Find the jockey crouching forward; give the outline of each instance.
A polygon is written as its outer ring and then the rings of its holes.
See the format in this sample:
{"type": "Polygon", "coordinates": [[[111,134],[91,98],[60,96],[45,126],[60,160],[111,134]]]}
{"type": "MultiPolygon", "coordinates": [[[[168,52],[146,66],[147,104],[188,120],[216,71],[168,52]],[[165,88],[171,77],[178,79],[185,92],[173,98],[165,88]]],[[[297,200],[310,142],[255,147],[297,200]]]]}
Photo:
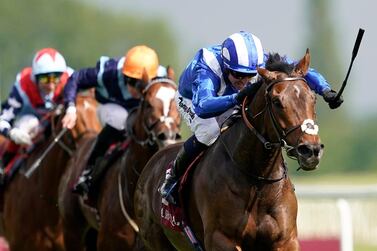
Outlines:
{"type": "Polygon", "coordinates": [[[105,57],[101,57],[94,68],[81,69],[73,74],[69,79],[64,91],[65,102],[67,106],[66,113],[62,121],[64,127],[71,129],[75,125],[77,116],[76,117],[75,100],[78,89],[86,89],[94,87],[97,101],[101,104],[97,111],[99,119],[103,126],[103,128],[97,137],[94,147],[89,157],[86,167],[74,187],[73,192],[81,195],[88,194],[93,181],[98,180],[97,177],[93,177],[95,165],[97,161],[97,157],[102,157],[111,144],[125,140],[126,128],[126,121],[130,110],[138,106],[140,101],[139,93],[136,88],[143,75],[144,70],[147,74],[149,79],[155,78],[157,75],[159,64],[158,56],[154,50],[146,46],[141,45],[131,48],[124,57],[117,59],[105,57]]]}
{"type": "Polygon", "coordinates": [[[26,67],[17,74],[16,80],[7,99],[2,105],[2,111],[0,117],[0,133],[11,140],[6,149],[2,157],[0,172],[0,182],[4,183],[4,168],[15,155],[19,149],[19,145],[28,146],[32,144],[32,140],[40,131],[40,121],[41,117],[54,108],[62,99],[60,95],[69,76],[74,71],[67,66],[64,57],[56,50],[52,48],[45,48],[38,51],[34,56],[31,67],[26,67]]]}
{"type": "MultiPolygon", "coordinates": [[[[219,117],[227,112],[232,112],[235,107],[239,105],[248,94],[255,92],[256,85],[252,85],[258,80],[257,67],[263,67],[269,56],[264,53],[260,40],[253,34],[241,31],[228,37],[221,45],[217,45],[199,50],[192,61],[187,66],[180,77],[176,100],[180,113],[194,134],[184,143],[175,160],[172,168],[167,170],[166,176],[160,190],[163,197],[174,203],[171,193],[180,178],[188,166],[198,154],[214,143],[220,134],[219,117]]],[[[321,74],[310,68],[305,78],[311,89],[322,96],[332,109],[339,107],[344,100],[336,98],[337,93],[331,89],[330,85],[321,74]]]]}

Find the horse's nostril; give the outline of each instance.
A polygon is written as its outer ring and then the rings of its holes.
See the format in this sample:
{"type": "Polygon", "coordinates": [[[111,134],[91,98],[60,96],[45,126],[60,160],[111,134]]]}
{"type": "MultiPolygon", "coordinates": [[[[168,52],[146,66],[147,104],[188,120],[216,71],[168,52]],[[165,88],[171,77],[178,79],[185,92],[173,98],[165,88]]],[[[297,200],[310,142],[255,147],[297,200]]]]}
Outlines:
{"type": "Polygon", "coordinates": [[[165,133],[160,133],[160,135],[159,133],[157,137],[158,139],[158,140],[162,141],[167,139],[167,137],[165,133]]]}
{"type": "Polygon", "coordinates": [[[318,157],[321,155],[321,152],[324,147],[324,145],[322,144],[303,144],[299,146],[298,146],[297,150],[299,154],[303,156],[308,158],[313,156],[318,157]]]}
{"type": "Polygon", "coordinates": [[[298,146],[297,150],[299,154],[303,156],[310,157],[313,153],[311,149],[310,149],[308,145],[304,144],[303,144],[299,146],[298,146]]]}

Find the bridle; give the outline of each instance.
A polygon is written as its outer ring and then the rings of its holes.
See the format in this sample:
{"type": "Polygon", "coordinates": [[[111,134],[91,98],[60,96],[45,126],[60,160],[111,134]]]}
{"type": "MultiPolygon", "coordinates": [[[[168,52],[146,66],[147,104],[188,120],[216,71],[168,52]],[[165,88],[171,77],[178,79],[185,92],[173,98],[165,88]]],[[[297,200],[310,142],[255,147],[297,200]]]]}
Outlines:
{"type": "Polygon", "coordinates": [[[288,154],[293,151],[297,151],[298,143],[303,134],[307,131],[303,129],[303,125],[311,127],[311,126],[315,126],[314,122],[306,120],[301,124],[295,125],[287,129],[283,129],[277,121],[276,117],[272,109],[272,103],[271,98],[269,94],[273,86],[277,83],[288,81],[297,81],[297,80],[306,82],[305,78],[299,77],[286,77],[286,78],[274,80],[266,86],[264,95],[266,103],[265,107],[259,112],[253,116],[248,111],[247,102],[248,96],[243,100],[242,107],[242,114],[243,120],[246,125],[256,136],[263,145],[265,149],[269,150],[281,147],[285,149],[289,157],[293,158],[293,154],[288,154]],[[250,122],[249,118],[251,115],[251,120],[255,120],[255,118],[266,112],[267,111],[270,118],[272,122],[272,126],[274,130],[277,137],[277,142],[272,142],[266,139],[250,122]],[[292,146],[288,144],[286,139],[288,136],[290,134],[298,128],[302,129],[301,135],[298,139],[296,145],[292,146]]]}
{"type": "MultiPolygon", "coordinates": [[[[56,144],[61,148],[70,156],[72,156],[75,150],[76,144],[84,135],[89,134],[97,134],[93,129],[88,129],[83,132],[79,133],[75,138],[70,134],[65,133],[69,130],[66,128],[62,128],[61,127],[59,131],[56,124],[61,123],[62,114],[64,111],[64,107],[61,103],[52,110],[43,116],[40,121],[42,122],[49,121],[51,128],[51,136],[53,137],[51,142],[44,150],[25,173],[25,176],[29,178],[33,173],[40,165],[43,160],[56,144]],[[70,135],[66,139],[69,141],[65,143],[63,139],[64,135],[70,135]],[[58,118],[58,120],[55,119],[58,118]]],[[[86,127],[84,128],[89,128],[84,121],[86,127]]]]}
{"type": "MultiPolygon", "coordinates": [[[[169,116],[162,115],[153,122],[149,124],[147,123],[146,119],[143,119],[142,123],[143,129],[147,135],[147,138],[143,140],[142,139],[138,139],[134,132],[133,132],[131,127],[129,130],[129,136],[137,143],[142,146],[147,146],[145,145],[153,146],[157,144],[157,137],[154,131],[153,130],[158,124],[165,123],[174,123],[175,119],[169,116]]],[[[168,78],[158,78],[149,82],[147,86],[142,90],[143,97],[141,100],[141,106],[146,102],[144,98],[145,94],[146,95],[153,85],[155,85],[158,83],[166,83],[168,84],[176,90],[178,88],[177,87],[176,83],[172,80],[168,78]]]]}

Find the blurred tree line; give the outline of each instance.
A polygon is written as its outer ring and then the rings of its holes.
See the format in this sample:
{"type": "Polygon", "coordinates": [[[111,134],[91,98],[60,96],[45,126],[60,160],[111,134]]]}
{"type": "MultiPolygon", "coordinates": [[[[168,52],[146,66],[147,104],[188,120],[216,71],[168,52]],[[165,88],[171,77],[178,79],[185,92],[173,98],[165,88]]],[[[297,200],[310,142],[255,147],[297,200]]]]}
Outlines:
{"type": "MultiPolygon", "coordinates": [[[[57,0],[53,1],[43,0],[1,0],[0,5],[0,72],[1,96],[2,100],[6,97],[18,71],[24,67],[30,65],[34,54],[39,49],[45,47],[53,47],[59,50],[65,57],[69,65],[75,69],[94,66],[100,56],[120,57],[131,47],[137,44],[145,44],[156,49],[160,57],[161,64],[176,67],[187,63],[179,61],[177,44],[172,29],[163,18],[146,19],[139,16],[133,15],[132,11],[116,12],[105,11],[97,7],[93,7],[76,0],[57,0]]],[[[349,117],[343,112],[344,106],[334,111],[329,109],[319,95],[317,102],[318,121],[320,128],[320,135],[325,146],[325,153],[319,169],[315,174],[365,172],[376,173],[377,161],[376,149],[377,143],[377,135],[374,131],[377,124],[377,118],[366,121],[356,121],[349,117]]],[[[334,89],[339,89],[346,70],[341,67],[336,46],[337,42],[327,6],[328,2],[324,0],[307,2],[309,44],[311,51],[311,65],[324,75],[333,85],[334,89]]],[[[311,173],[295,172],[297,166],[296,162],[290,162],[290,173],[294,175],[312,175],[311,173]]],[[[300,52],[307,48],[298,48],[300,52]]],[[[188,135],[187,130],[183,135],[188,135]]],[[[180,72],[178,68],[176,74],[180,72]]]]}
{"type": "MultiPolygon", "coordinates": [[[[318,123],[320,126],[320,136],[322,141],[325,145],[325,152],[316,175],[335,173],[348,174],[365,172],[366,174],[377,175],[377,134],[374,132],[377,127],[377,118],[371,118],[368,120],[360,120],[347,116],[344,111],[345,107],[344,105],[335,110],[330,110],[321,97],[317,95],[317,109],[318,123]]],[[[309,46],[311,54],[311,66],[323,74],[335,90],[339,90],[346,74],[347,68],[341,65],[339,53],[348,53],[350,60],[352,51],[346,52],[339,52],[337,45],[340,41],[337,38],[336,30],[331,19],[331,15],[329,5],[331,2],[324,0],[311,1],[307,0],[306,5],[305,13],[307,13],[308,41],[309,46]]],[[[291,170],[291,174],[308,176],[312,173],[295,172],[291,170]]],[[[347,93],[351,89],[346,87],[345,91],[343,96],[347,97],[347,93]]],[[[352,82],[351,76],[348,81],[348,85],[357,84],[352,82]]],[[[298,166],[295,162],[289,166],[298,166]]],[[[346,97],[344,103],[348,103],[346,97]]],[[[357,57],[354,63],[357,64],[357,57]]]]}
{"type": "Polygon", "coordinates": [[[0,64],[1,98],[5,97],[9,92],[9,88],[14,81],[18,71],[31,64],[34,53],[38,50],[45,47],[54,47],[62,53],[68,64],[75,69],[91,66],[95,66],[96,61],[103,55],[114,57],[122,57],[128,49],[137,44],[145,44],[155,49],[160,57],[161,64],[177,65],[177,49],[173,34],[170,29],[162,19],[147,19],[132,15],[131,11],[117,14],[90,6],[79,1],[69,0],[57,0],[53,1],[43,0],[1,0],[0,5],[0,28],[1,32],[0,41],[0,64]]]}

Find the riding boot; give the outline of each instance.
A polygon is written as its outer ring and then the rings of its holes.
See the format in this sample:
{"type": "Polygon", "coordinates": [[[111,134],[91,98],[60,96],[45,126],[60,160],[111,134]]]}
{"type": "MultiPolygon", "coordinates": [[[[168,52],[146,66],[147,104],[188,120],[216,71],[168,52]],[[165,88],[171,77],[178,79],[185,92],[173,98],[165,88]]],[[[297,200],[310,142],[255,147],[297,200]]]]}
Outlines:
{"type": "Polygon", "coordinates": [[[98,180],[98,177],[94,177],[93,174],[99,173],[95,169],[97,165],[96,164],[105,154],[107,150],[111,144],[120,140],[123,139],[123,131],[120,131],[114,128],[107,124],[98,135],[95,144],[87,162],[87,166],[82,173],[72,191],[74,193],[81,195],[88,194],[91,188],[94,184],[94,181],[98,180]]]}
{"type": "Polygon", "coordinates": [[[206,145],[201,143],[196,139],[195,135],[193,135],[184,143],[182,147],[178,153],[176,158],[174,161],[173,167],[167,170],[166,173],[165,179],[163,183],[160,188],[160,192],[163,198],[167,199],[171,203],[175,204],[174,198],[173,198],[172,194],[180,178],[185,172],[188,167],[197,156],[208,147],[206,145]]]}

